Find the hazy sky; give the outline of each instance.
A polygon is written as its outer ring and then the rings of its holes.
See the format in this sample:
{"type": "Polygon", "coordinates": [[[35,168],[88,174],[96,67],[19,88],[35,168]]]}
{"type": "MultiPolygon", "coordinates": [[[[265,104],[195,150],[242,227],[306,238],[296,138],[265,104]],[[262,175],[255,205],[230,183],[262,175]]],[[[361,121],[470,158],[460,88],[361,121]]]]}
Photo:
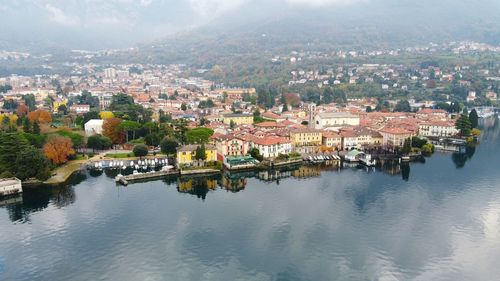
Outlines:
{"type": "Polygon", "coordinates": [[[25,42],[62,41],[60,45],[74,45],[73,43],[84,45],[92,45],[90,41],[100,40],[100,44],[108,46],[133,44],[137,42],[159,38],[172,33],[203,25],[227,13],[237,9],[243,5],[264,4],[284,4],[291,7],[319,7],[327,5],[345,5],[353,2],[368,1],[367,0],[213,0],[69,0],[0,0],[0,23],[3,27],[0,31],[4,44],[9,43],[23,44],[25,42]]]}
{"type": "MultiPolygon", "coordinates": [[[[386,7],[383,13],[391,13],[387,19],[404,13],[393,13],[396,9],[404,7],[412,17],[418,17],[427,11],[437,13],[430,18],[438,20],[442,18],[439,12],[450,17],[450,21],[461,20],[474,10],[481,20],[486,12],[498,18],[498,10],[494,11],[500,7],[498,0],[331,0],[0,0],[0,49],[27,48],[32,49],[38,46],[59,46],[75,48],[92,48],[127,47],[165,37],[170,34],[202,26],[215,20],[226,20],[223,25],[230,25],[244,17],[251,18],[270,18],[289,9],[300,15],[305,10],[312,11],[312,20],[319,13],[326,14],[326,18],[332,18],[330,11],[346,7],[355,11],[351,14],[339,13],[351,19],[353,14],[361,19],[368,18],[359,11],[376,9],[380,6],[386,7]],[[459,14],[450,11],[457,7],[461,8],[459,14]]],[[[405,14],[403,21],[408,19],[405,14]]],[[[443,23],[437,25],[442,27],[443,23]]]]}

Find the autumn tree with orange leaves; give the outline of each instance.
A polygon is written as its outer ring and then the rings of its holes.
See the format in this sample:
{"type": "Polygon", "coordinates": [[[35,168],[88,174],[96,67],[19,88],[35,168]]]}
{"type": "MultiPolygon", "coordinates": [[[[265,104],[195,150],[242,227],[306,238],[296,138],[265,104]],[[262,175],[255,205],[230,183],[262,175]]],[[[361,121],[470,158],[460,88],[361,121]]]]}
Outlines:
{"type": "Polygon", "coordinates": [[[122,119],[118,118],[111,118],[104,120],[103,127],[103,135],[111,139],[113,144],[120,144],[124,143],[125,139],[125,134],[121,128],[120,129],[120,125],[123,121],[122,119]]]}
{"type": "Polygon", "coordinates": [[[47,142],[43,147],[44,154],[53,164],[58,165],[62,164],[67,162],[70,156],[74,155],[75,153],[71,139],[67,137],[58,136],[56,137],[50,138],[47,142]]]}
{"type": "Polygon", "coordinates": [[[32,123],[36,121],[41,124],[44,124],[52,122],[52,118],[51,114],[47,111],[42,109],[38,109],[34,111],[28,113],[28,118],[32,123]]]}

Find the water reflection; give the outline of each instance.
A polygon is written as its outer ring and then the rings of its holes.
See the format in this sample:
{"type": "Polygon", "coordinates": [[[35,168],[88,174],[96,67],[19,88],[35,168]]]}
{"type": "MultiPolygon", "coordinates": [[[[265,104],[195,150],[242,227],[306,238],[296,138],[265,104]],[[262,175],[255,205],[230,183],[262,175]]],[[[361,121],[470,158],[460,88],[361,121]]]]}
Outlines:
{"type": "MultiPolygon", "coordinates": [[[[7,216],[7,207],[0,208],[0,280],[294,280],[496,280],[500,273],[497,262],[500,257],[500,175],[494,161],[499,158],[498,142],[489,139],[478,147],[464,169],[458,171],[450,160],[451,154],[438,153],[427,160],[425,166],[414,162],[408,165],[386,164],[370,172],[358,165],[336,169],[311,166],[256,172],[224,173],[217,177],[170,177],[162,180],[116,187],[114,180],[105,175],[96,178],[91,176],[78,186],[67,190],[30,189],[19,199],[4,202],[4,206],[19,208],[18,212],[39,212],[35,215],[16,214],[7,216]],[[24,216],[30,220],[29,224],[13,223],[24,216]]],[[[485,138],[495,134],[486,133],[485,138]]]]}
{"type": "Polygon", "coordinates": [[[188,193],[194,195],[203,200],[205,200],[208,193],[210,191],[216,190],[218,186],[218,180],[220,180],[220,175],[216,176],[206,177],[188,177],[190,178],[182,177],[178,178],[177,185],[177,189],[179,193],[188,193]]]}

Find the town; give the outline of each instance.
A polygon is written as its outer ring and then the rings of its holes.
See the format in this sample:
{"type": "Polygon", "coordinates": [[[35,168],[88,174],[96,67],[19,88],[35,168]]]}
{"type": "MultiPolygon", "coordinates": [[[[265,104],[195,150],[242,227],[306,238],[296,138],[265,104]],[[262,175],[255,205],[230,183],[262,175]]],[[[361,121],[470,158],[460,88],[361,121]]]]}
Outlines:
{"type": "MultiPolygon", "coordinates": [[[[17,177],[23,180],[36,178],[43,181],[62,182],[80,164],[109,159],[136,159],[150,155],[170,158],[170,164],[182,171],[209,171],[226,169],[240,169],[265,165],[269,166],[333,158],[375,165],[377,157],[407,158],[418,155],[430,155],[436,150],[455,150],[460,148],[448,144],[472,144],[481,133],[477,128],[478,118],[494,115],[496,111],[498,84],[495,66],[460,65],[439,67],[434,63],[421,62],[418,67],[381,64],[350,64],[320,71],[294,70],[287,88],[232,87],[198,76],[191,76],[193,69],[182,65],[77,65],[76,69],[86,69],[87,75],[46,75],[24,76],[11,75],[0,79],[1,100],[0,171],[4,178],[17,177]],[[357,94],[352,92],[352,86],[368,87],[373,90],[357,94]],[[27,171],[25,165],[38,168],[27,171]],[[308,85],[297,89],[300,84],[308,85]]],[[[195,70],[202,74],[206,70],[195,70]]]]}

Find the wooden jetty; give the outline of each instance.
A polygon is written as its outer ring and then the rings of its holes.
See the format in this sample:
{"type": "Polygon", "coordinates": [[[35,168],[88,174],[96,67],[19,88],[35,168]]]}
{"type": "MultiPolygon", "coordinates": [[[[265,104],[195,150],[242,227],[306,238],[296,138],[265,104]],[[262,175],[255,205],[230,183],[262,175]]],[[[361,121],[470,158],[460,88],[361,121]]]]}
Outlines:
{"type": "Polygon", "coordinates": [[[169,170],[155,171],[154,172],[140,173],[128,175],[120,175],[116,176],[115,181],[124,185],[128,185],[129,182],[133,181],[151,179],[161,178],[166,176],[173,175],[178,175],[180,171],[173,169],[169,170]]]}

